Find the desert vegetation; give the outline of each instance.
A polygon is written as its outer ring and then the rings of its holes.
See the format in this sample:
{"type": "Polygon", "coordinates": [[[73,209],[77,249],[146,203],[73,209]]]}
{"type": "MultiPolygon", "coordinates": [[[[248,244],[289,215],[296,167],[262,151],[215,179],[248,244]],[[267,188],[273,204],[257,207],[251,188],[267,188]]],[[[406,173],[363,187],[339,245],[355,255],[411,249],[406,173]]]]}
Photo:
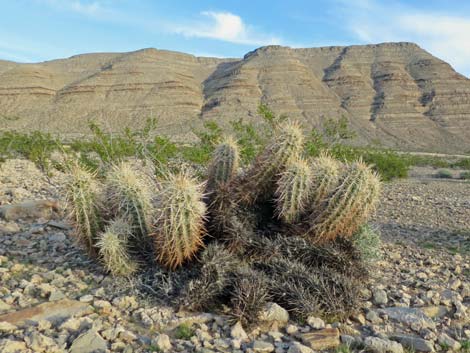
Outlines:
{"type": "MultiPolygon", "coordinates": [[[[176,143],[167,136],[158,134],[158,123],[156,119],[148,119],[143,127],[138,129],[125,128],[121,133],[109,133],[93,121],[88,122],[90,134],[80,138],[62,139],[51,134],[38,131],[27,133],[12,131],[0,132],[0,163],[6,159],[18,157],[26,158],[32,161],[43,171],[50,173],[57,169],[63,171],[65,159],[79,159],[80,163],[93,171],[101,172],[104,166],[131,158],[135,158],[148,161],[160,166],[159,171],[171,165],[179,165],[181,162],[194,165],[204,165],[208,163],[218,143],[223,139],[224,131],[215,121],[207,121],[203,128],[194,130],[197,141],[190,144],[176,143]]],[[[425,166],[440,168],[470,170],[470,158],[459,158],[451,160],[435,156],[412,155],[374,146],[354,147],[347,143],[355,136],[344,117],[339,119],[326,119],[321,126],[312,129],[306,134],[303,149],[304,156],[317,157],[324,152],[343,162],[349,162],[361,159],[379,173],[383,181],[407,177],[409,169],[413,166],[425,166]]],[[[258,112],[262,119],[260,124],[256,124],[239,119],[231,122],[229,132],[239,146],[240,162],[243,166],[251,163],[270,138],[276,124],[287,117],[277,116],[265,105],[260,105],[258,112]]]]}
{"type": "Polygon", "coordinates": [[[238,119],[227,130],[210,121],[195,133],[199,139],[191,144],[176,143],[156,133],[156,121],[148,120],[143,128],[112,135],[90,122],[91,134],[88,139],[63,141],[46,134],[4,134],[1,145],[5,160],[0,169],[4,204],[0,208],[1,259],[0,266],[4,295],[0,296],[0,314],[14,326],[4,326],[15,344],[25,337],[25,345],[34,347],[34,340],[29,341],[29,331],[18,329],[9,312],[34,305],[49,307],[70,305],[65,296],[73,298],[73,305],[93,308],[85,317],[70,318],[63,325],[42,331],[51,337],[61,331],[65,341],[57,343],[79,353],[83,339],[120,352],[128,345],[153,351],[181,351],[215,346],[217,352],[237,347],[261,351],[266,344],[271,352],[278,345],[289,352],[298,348],[323,350],[323,335],[328,336],[328,347],[343,351],[354,351],[386,344],[397,349],[421,344],[436,349],[467,346],[468,328],[465,313],[468,298],[468,211],[465,189],[465,160],[447,161],[438,157],[406,154],[375,148],[357,148],[345,144],[354,137],[344,119],[330,120],[312,132],[261,105],[262,124],[257,126],[238,119]],[[433,337],[420,326],[409,335],[407,323],[392,315],[402,310],[411,316],[428,315],[440,324],[433,326],[427,316],[419,320],[430,327],[433,337]],[[405,175],[412,164],[430,167],[413,168],[433,179],[410,178],[385,182],[405,175]],[[428,283],[439,283],[440,301],[427,295],[428,283]],[[370,331],[371,326],[395,332],[389,340],[370,331]],[[452,180],[435,178],[440,170],[448,172],[452,180]],[[86,325],[96,319],[104,321],[99,329],[86,325]],[[446,316],[434,318],[437,303],[446,316]],[[448,324],[447,316],[458,325],[460,332],[448,324]],[[446,299],[448,288],[455,294],[452,302],[446,299]],[[111,336],[122,325],[127,331],[111,336]],[[77,319],[85,326],[75,329],[77,319]]]}
{"type": "MultiPolygon", "coordinates": [[[[264,304],[270,299],[288,310],[295,319],[304,320],[311,315],[323,316],[330,320],[334,318],[346,318],[357,308],[361,282],[367,279],[368,265],[376,258],[380,243],[377,234],[366,224],[378,201],[381,181],[378,174],[362,160],[344,163],[323,152],[316,158],[305,153],[303,131],[297,124],[284,120],[273,120],[271,137],[262,148],[252,148],[258,152],[252,162],[241,168],[243,152],[233,137],[224,138],[212,150],[212,157],[208,164],[205,181],[198,180],[193,167],[184,166],[178,170],[164,169],[157,159],[146,160],[147,165],[159,171],[147,173],[129,161],[119,160],[111,153],[101,153],[108,158],[98,174],[83,159],[71,162],[68,203],[70,207],[70,218],[76,229],[76,237],[88,254],[103,264],[104,268],[116,276],[140,276],[144,280],[166,277],[163,281],[153,281],[149,284],[158,298],[194,310],[211,310],[223,304],[231,306],[234,318],[247,325],[256,322],[264,304]]],[[[206,132],[202,141],[215,141],[214,136],[206,132]]]]}

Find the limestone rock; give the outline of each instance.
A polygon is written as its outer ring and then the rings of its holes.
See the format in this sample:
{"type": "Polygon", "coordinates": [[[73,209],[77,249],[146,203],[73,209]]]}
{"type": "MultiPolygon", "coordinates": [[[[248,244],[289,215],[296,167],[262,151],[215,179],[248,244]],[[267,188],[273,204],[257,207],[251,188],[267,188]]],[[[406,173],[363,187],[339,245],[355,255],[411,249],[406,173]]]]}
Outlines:
{"type": "Polygon", "coordinates": [[[438,341],[440,345],[446,346],[453,350],[453,351],[457,351],[461,348],[461,344],[445,333],[441,333],[438,337],[438,341]]]}
{"type": "Polygon", "coordinates": [[[165,352],[171,350],[172,346],[169,336],[165,334],[159,334],[155,340],[154,339],[154,344],[160,349],[165,352]]]}
{"type": "Polygon", "coordinates": [[[387,308],[377,310],[380,313],[385,314],[391,319],[407,325],[414,329],[418,330],[422,328],[435,328],[435,323],[418,308],[396,307],[389,307],[387,308]]]}
{"type": "Polygon", "coordinates": [[[25,343],[19,341],[7,339],[0,339],[0,352],[5,353],[22,353],[31,352],[27,348],[25,343]]]}
{"type": "Polygon", "coordinates": [[[326,328],[321,330],[312,332],[304,333],[298,335],[302,342],[310,347],[314,350],[321,350],[334,348],[340,345],[340,334],[338,328],[326,328]]]}
{"type": "Polygon", "coordinates": [[[93,329],[92,329],[77,337],[72,343],[70,349],[70,353],[104,353],[107,349],[107,345],[105,340],[93,329]]]}
{"type": "Polygon", "coordinates": [[[231,337],[235,339],[245,340],[248,339],[248,336],[242,326],[240,322],[237,322],[231,329],[231,337]]]}
{"type": "Polygon", "coordinates": [[[19,326],[23,326],[28,321],[33,320],[35,321],[46,320],[56,323],[54,322],[62,321],[78,313],[83,312],[88,308],[87,304],[72,300],[65,299],[59,301],[43,303],[34,307],[2,315],[0,315],[0,321],[4,321],[19,326]]]}
{"type": "Polygon", "coordinates": [[[313,353],[314,351],[310,348],[297,342],[293,342],[289,347],[287,353],[313,353]]]}
{"type": "Polygon", "coordinates": [[[375,353],[403,353],[403,346],[399,343],[385,339],[383,339],[376,337],[367,337],[364,341],[366,348],[375,353]]]}
{"type": "Polygon", "coordinates": [[[280,324],[287,324],[287,323],[289,319],[289,315],[287,311],[276,303],[267,303],[265,307],[261,312],[259,318],[261,321],[270,322],[276,322],[280,324]]]}
{"type": "Polygon", "coordinates": [[[253,351],[259,353],[269,353],[274,351],[275,349],[274,345],[268,342],[259,340],[257,340],[253,342],[253,351]]]}
{"type": "Polygon", "coordinates": [[[48,219],[52,217],[60,210],[59,205],[57,201],[45,200],[32,200],[30,201],[25,201],[19,204],[5,205],[0,207],[0,217],[8,221],[14,221],[20,219],[33,219],[44,218],[48,219]]]}
{"type": "Polygon", "coordinates": [[[414,351],[423,352],[434,352],[434,347],[433,342],[425,340],[419,337],[400,334],[396,334],[392,336],[391,335],[391,339],[396,341],[400,343],[405,347],[410,349],[414,351]]]}

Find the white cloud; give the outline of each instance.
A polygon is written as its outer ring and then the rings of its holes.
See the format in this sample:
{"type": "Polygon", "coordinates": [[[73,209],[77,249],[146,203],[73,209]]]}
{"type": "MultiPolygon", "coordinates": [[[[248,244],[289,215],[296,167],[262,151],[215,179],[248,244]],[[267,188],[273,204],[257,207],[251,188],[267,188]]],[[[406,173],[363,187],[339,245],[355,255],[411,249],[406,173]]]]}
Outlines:
{"type": "Polygon", "coordinates": [[[358,39],[366,43],[374,43],[388,41],[408,41],[416,43],[436,56],[450,63],[460,72],[470,75],[470,32],[470,16],[462,16],[452,15],[436,12],[423,12],[399,3],[392,5],[370,0],[364,1],[360,6],[350,5],[340,0],[349,28],[358,39]]]}
{"type": "Polygon", "coordinates": [[[200,14],[206,19],[203,21],[198,21],[191,24],[183,24],[185,25],[173,24],[169,25],[169,31],[189,37],[194,37],[215,39],[238,44],[259,45],[281,44],[282,42],[280,38],[257,32],[252,26],[246,25],[240,16],[227,12],[221,12],[205,11],[200,14]]]}
{"type": "Polygon", "coordinates": [[[98,17],[102,15],[108,11],[103,5],[101,1],[68,0],[37,0],[41,3],[43,3],[57,10],[74,12],[83,15],[91,17],[98,17]]]}

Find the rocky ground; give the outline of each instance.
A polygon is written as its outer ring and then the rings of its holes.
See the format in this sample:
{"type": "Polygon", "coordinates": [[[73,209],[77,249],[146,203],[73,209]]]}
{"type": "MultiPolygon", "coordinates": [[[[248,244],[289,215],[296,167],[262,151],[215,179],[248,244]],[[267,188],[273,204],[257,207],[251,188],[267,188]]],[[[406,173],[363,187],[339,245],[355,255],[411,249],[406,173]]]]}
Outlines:
{"type": "Polygon", "coordinates": [[[0,352],[73,352],[286,352],[290,353],[329,350],[344,352],[359,350],[399,353],[405,351],[455,351],[470,352],[470,198],[470,183],[455,181],[414,178],[385,185],[381,204],[373,223],[383,231],[383,259],[373,266],[371,283],[364,283],[363,293],[366,298],[357,315],[344,323],[325,323],[321,319],[312,317],[303,324],[290,322],[286,311],[277,305],[268,305],[264,311],[265,324],[250,330],[231,324],[224,315],[177,312],[171,308],[155,304],[138,296],[130,281],[114,279],[102,271],[100,266],[92,262],[75,246],[68,236],[69,230],[54,203],[24,204],[21,210],[7,205],[29,200],[63,200],[64,176],[58,173],[48,179],[29,162],[14,160],[0,166],[0,210],[4,219],[0,219],[0,352]],[[32,219],[26,219],[33,210],[32,219]]]}

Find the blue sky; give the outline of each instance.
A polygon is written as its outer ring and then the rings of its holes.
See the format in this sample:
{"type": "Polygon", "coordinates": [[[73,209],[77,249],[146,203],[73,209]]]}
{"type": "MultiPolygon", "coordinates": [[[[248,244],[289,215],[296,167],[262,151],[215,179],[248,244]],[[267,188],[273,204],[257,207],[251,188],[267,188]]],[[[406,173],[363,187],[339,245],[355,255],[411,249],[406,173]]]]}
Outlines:
{"type": "Polygon", "coordinates": [[[449,62],[457,71],[470,76],[470,0],[413,0],[409,1],[363,0],[250,0],[227,0],[223,1],[201,0],[172,1],[144,0],[0,0],[0,59],[27,62],[34,62],[64,57],[87,52],[121,52],[150,47],[180,51],[202,56],[238,57],[262,45],[277,44],[295,47],[305,47],[375,43],[387,41],[412,41],[439,57],[449,62]]]}

